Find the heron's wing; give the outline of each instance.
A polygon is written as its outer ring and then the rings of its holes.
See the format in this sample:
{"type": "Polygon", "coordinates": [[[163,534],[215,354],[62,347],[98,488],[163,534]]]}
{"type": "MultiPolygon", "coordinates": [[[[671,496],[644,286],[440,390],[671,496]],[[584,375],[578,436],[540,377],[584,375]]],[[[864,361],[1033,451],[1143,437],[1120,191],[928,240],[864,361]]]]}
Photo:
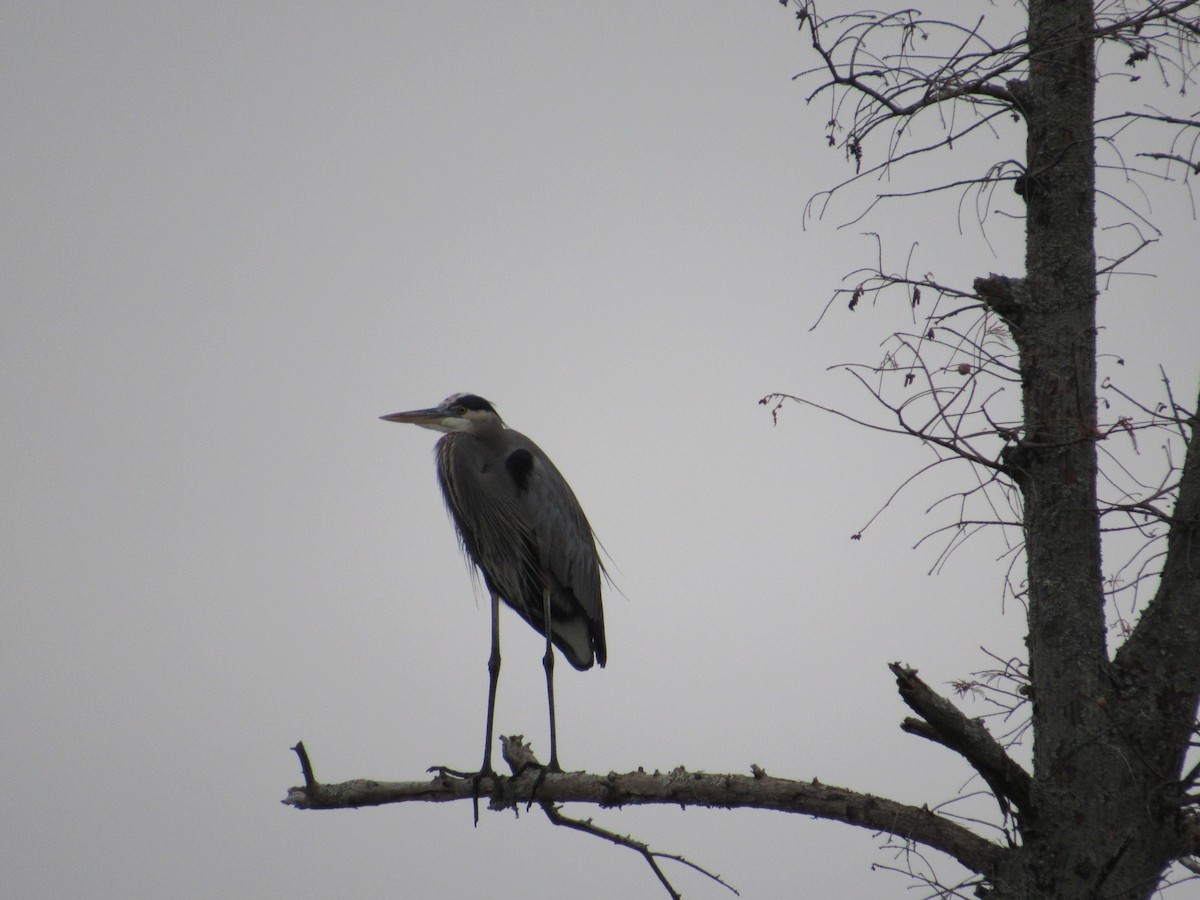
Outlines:
{"type": "Polygon", "coordinates": [[[523,517],[529,524],[536,538],[540,566],[573,594],[593,636],[599,661],[604,664],[605,652],[600,571],[600,562],[591,528],[577,499],[567,482],[545,453],[527,438],[514,432],[509,432],[520,444],[509,456],[506,464],[517,488],[523,517]]]}
{"type": "Polygon", "coordinates": [[[544,589],[550,588],[552,638],[576,668],[587,669],[595,658],[602,666],[606,661],[599,560],[589,525],[569,485],[538,446],[519,433],[506,429],[496,441],[465,434],[448,434],[438,445],[438,473],[446,504],[455,521],[465,552],[483,573],[486,581],[531,625],[544,635],[544,589]]]}

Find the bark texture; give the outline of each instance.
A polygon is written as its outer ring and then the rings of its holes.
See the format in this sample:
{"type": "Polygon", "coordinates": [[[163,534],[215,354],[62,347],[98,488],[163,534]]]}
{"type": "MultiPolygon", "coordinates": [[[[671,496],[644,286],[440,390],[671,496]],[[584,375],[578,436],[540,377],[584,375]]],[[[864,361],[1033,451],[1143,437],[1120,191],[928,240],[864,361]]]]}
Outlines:
{"type": "MultiPolygon", "coordinates": [[[[1172,641],[1167,621],[1188,617],[1160,598],[1143,618],[1139,632],[1123,650],[1116,672],[1107,652],[1097,499],[1096,300],[1094,144],[1095,39],[1092,0],[1032,0],[1029,5],[1030,74],[1018,93],[1027,123],[1027,172],[1022,186],[1027,206],[1026,276],[1019,307],[1004,310],[1020,352],[1025,423],[1021,440],[1005,457],[1023,494],[1029,583],[1028,646],[1033,689],[1034,767],[1029,804],[1018,813],[1022,846],[1007,855],[996,876],[994,898],[1145,898],[1153,892],[1165,868],[1181,851],[1177,797],[1172,799],[1196,706],[1197,643],[1194,624],[1172,641]]],[[[1196,611],[1196,557],[1174,545],[1195,541],[1194,511],[1192,524],[1172,528],[1175,562],[1160,593],[1192,594],[1175,605],[1196,611]]],[[[1195,500],[1181,496],[1180,512],[1195,500]]]]}

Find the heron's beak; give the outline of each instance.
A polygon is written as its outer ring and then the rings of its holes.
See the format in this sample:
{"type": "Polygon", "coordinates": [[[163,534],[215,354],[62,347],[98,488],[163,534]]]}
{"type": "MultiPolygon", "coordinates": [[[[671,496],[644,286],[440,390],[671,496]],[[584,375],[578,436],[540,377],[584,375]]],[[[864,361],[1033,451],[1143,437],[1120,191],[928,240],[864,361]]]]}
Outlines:
{"type": "Polygon", "coordinates": [[[440,407],[428,408],[394,413],[380,417],[384,421],[415,424],[421,427],[442,431],[449,431],[448,422],[458,418],[448,411],[440,407]]]}

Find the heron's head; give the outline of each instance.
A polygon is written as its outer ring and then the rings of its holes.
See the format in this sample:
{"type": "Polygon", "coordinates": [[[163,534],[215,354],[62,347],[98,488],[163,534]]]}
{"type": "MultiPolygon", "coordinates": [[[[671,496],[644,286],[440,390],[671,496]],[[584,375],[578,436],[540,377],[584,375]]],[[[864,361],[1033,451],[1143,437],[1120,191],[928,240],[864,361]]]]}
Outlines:
{"type": "Polygon", "coordinates": [[[443,432],[480,432],[503,427],[502,421],[489,401],[470,393],[457,393],[448,397],[435,407],[395,413],[381,417],[384,421],[415,424],[422,427],[443,432]]]}

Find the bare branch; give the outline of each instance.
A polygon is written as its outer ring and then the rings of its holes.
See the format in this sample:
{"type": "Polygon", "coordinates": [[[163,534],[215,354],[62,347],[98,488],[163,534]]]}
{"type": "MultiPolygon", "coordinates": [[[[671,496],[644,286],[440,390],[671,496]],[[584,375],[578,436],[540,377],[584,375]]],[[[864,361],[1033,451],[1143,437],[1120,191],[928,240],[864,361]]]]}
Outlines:
{"type": "Polygon", "coordinates": [[[1155,152],[1144,152],[1137,155],[1141,157],[1153,159],[1178,162],[1191,169],[1194,174],[1200,175],[1200,161],[1194,161],[1186,158],[1180,155],[1167,153],[1155,152]]]}
{"type": "MultiPolygon", "coordinates": [[[[1200,431],[1200,421],[1193,417],[1188,423],[1190,431],[1187,451],[1180,476],[1177,496],[1170,519],[1170,532],[1158,590],[1146,608],[1129,638],[1116,656],[1115,663],[1119,670],[1139,672],[1144,688],[1155,700],[1162,716],[1170,718],[1165,733],[1171,736],[1173,745],[1182,745],[1180,738],[1192,730],[1200,692],[1200,562],[1200,431]]],[[[1175,749],[1177,760],[1162,763],[1174,776],[1182,764],[1182,750],[1175,749]]]]}
{"type": "MultiPolygon", "coordinates": [[[[562,815],[560,808],[549,802],[541,801],[539,806],[552,824],[585,833],[633,850],[643,857],[664,888],[674,900],[681,900],[682,895],[677,892],[658,864],[658,859],[667,859],[693,869],[739,896],[740,892],[724,881],[722,877],[694,863],[680,855],[653,851],[648,844],[595,825],[590,819],[582,820],[562,815]]],[[[501,736],[502,752],[505,760],[515,775],[528,770],[544,769],[543,765],[536,759],[529,744],[523,741],[523,736],[501,736]]]]}
{"type": "MultiPolygon", "coordinates": [[[[640,770],[602,775],[583,772],[555,773],[527,771],[519,776],[481,779],[479,793],[489,796],[491,809],[504,809],[532,803],[592,803],[605,808],[653,804],[715,808],[741,808],[775,810],[833,820],[915,841],[947,854],[972,871],[988,876],[1001,856],[1002,848],[951,820],[924,807],[916,807],[840,787],[768,776],[760,770],[750,775],[695,773],[680,767],[667,773],[640,770]]],[[[471,799],[474,793],[472,779],[439,774],[427,781],[392,782],[358,779],[338,784],[313,784],[291,788],[283,804],[300,809],[355,808],[407,802],[448,802],[471,799]]]]}
{"type": "Polygon", "coordinates": [[[895,676],[901,697],[909,707],[921,717],[921,721],[907,720],[901,727],[906,731],[935,741],[960,754],[984,779],[992,789],[1003,808],[1009,800],[1025,814],[1029,814],[1031,780],[1030,775],[1012,759],[979,720],[968,718],[958,708],[935,692],[919,677],[915,669],[894,662],[889,667],[895,676]]]}
{"type": "Polygon", "coordinates": [[[1200,128],[1200,119],[1190,119],[1162,114],[1127,111],[1125,112],[1102,117],[1096,120],[1097,125],[1112,121],[1128,119],[1157,122],[1163,124],[1170,124],[1185,127],[1200,128]]]}

